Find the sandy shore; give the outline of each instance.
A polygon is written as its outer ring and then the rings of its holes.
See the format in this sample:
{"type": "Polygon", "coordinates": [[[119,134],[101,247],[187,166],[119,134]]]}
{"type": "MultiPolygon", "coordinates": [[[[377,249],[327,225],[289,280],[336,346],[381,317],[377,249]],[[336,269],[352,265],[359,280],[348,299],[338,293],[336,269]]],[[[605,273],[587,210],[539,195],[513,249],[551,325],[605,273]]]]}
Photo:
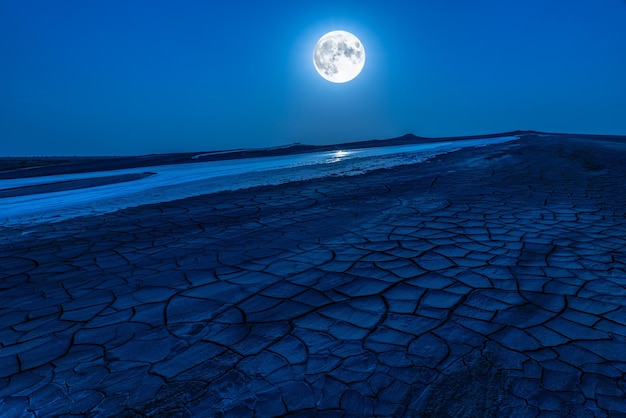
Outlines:
{"type": "Polygon", "coordinates": [[[626,148],[623,142],[562,136],[528,136],[519,141],[453,152],[422,163],[350,177],[335,177],[215,194],[56,223],[0,229],[0,416],[275,416],[291,413],[300,416],[626,416],[626,148]]]}

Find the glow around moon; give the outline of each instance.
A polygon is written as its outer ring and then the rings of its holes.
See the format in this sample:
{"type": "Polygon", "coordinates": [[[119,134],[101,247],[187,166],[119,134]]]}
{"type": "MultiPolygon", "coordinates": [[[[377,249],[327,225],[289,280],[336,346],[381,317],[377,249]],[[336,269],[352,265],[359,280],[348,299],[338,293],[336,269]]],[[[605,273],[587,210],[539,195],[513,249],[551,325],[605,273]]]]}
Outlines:
{"type": "Polygon", "coordinates": [[[334,83],[344,83],[352,80],[359,75],[365,64],[365,51],[363,46],[359,39],[354,35],[345,31],[337,30],[325,34],[320,38],[315,46],[313,53],[313,62],[316,69],[321,76],[327,80],[334,83]]]}

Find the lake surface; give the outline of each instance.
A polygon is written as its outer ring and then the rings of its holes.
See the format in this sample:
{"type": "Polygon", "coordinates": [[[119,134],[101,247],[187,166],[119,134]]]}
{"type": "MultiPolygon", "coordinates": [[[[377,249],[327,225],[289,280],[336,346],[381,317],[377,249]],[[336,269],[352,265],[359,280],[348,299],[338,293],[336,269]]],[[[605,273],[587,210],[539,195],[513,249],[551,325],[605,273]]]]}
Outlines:
{"type": "Polygon", "coordinates": [[[55,222],[79,216],[113,212],[124,208],[169,201],[223,191],[266,185],[273,185],[328,176],[353,176],[374,170],[422,162],[435,156],[468,147],[480,147],[519,139],[516,135],[496,138],[464,140],[455,141],[318,152],[292,155],[239,159],[133,168],[129,169],[0,180],[0,191],[26,187],[33,192],[17,196],[0,198],[0,222],[4,225],[17,225],[26,223],[55,222]],[[107,177],[118,179],[104,186],[102,181],[93,182],[97,186],[89,187],[90,179],[101,179],[107,177]],[[68,190],[61,186],[71,182],[86,186],[68,190]],[[133,176],[133,181],[122,181],[133,176]],[[153,173],[142,177],[142,173],[153,173]]]}

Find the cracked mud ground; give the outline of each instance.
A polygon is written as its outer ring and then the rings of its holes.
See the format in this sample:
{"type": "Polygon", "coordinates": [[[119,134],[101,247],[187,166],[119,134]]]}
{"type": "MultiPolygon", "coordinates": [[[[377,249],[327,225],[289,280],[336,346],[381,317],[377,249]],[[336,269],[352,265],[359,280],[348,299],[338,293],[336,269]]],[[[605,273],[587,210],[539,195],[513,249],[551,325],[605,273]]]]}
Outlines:
{"type": "Polygon", "coordinates": [[[210,195],[50,224],[0,229],[0,417],[97,416],[203,417],[208,416],[409,416],[626,417],[626,144],[569,137],[527,137],[515,142],[454,152],[424,163],[352,177],[338,177],[210,195]]]}

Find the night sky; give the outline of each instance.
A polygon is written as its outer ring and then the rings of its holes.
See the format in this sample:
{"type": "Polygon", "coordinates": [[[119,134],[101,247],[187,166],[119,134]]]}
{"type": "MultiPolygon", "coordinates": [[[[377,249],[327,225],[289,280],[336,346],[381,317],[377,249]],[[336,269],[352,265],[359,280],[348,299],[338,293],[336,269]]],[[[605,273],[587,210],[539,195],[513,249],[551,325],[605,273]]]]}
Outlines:
{"type": "Polygon", "coordinates": [[[394,137],[409,133],[434,137],[498,132],[523,129],[559,132],[626,134],[626,0],[548,0],[268,1],[0,0],[0,155],[125,155],[275,146],[296,142],[319,144],[394,137]],[[312,50],[319,36],[334,29],[348,30],[361,39],[368,57],[361,75],[347,84],[333,84],[319,77],[312,63],[312,50]]]}

